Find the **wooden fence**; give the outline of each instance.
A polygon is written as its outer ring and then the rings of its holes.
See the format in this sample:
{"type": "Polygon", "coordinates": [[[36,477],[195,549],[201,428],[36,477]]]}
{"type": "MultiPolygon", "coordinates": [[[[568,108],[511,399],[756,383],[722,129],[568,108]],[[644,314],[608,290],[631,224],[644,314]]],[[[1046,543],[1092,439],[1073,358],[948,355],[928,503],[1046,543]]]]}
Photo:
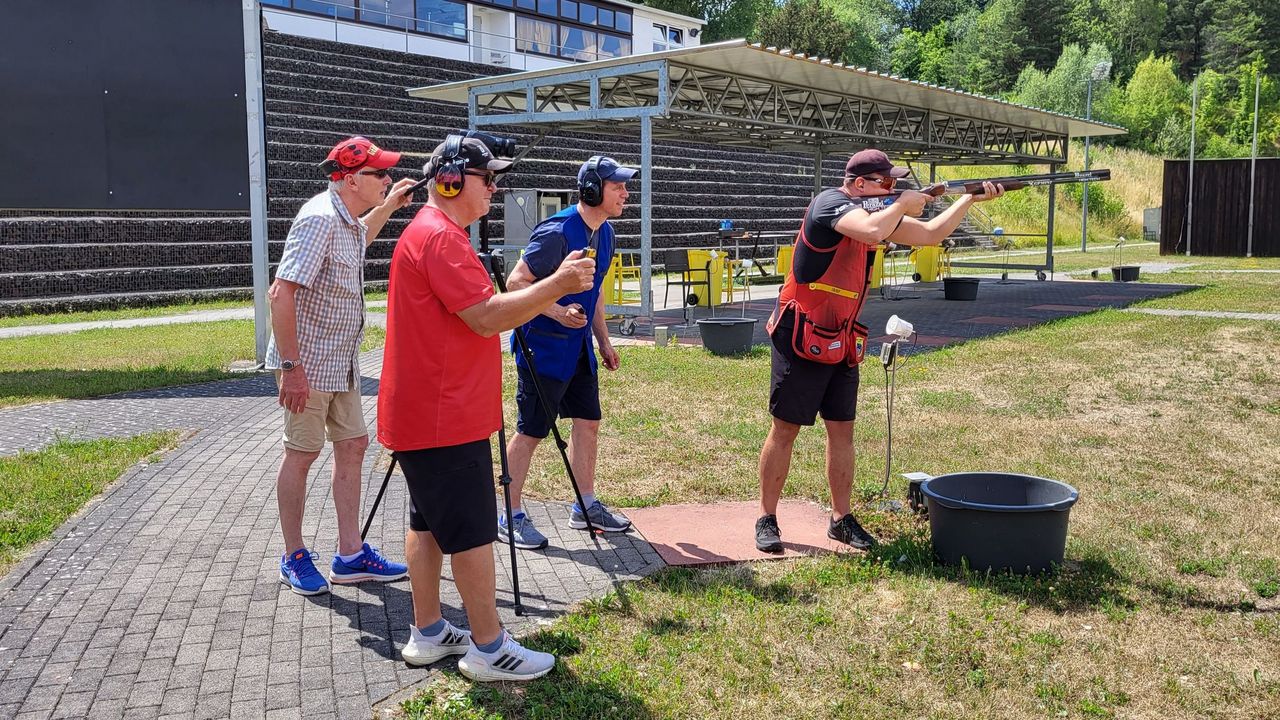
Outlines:
{"type": "MultiPolygon", "coordinates": [[[[1186,254],[1189,234],[1192,255],[1246,256],[1250,203],[1250,159],[1196,159],[1194,167],[1194,187],[1190,234],[1187,222],[1187,194],[1188,160],[1165,160],[1160,237],[1161,254],[1186,254]]],[[[1252,255],[1262,257],[1280,256],[1280,158],[1258,158],[1253,213],[1252,255]]]]}

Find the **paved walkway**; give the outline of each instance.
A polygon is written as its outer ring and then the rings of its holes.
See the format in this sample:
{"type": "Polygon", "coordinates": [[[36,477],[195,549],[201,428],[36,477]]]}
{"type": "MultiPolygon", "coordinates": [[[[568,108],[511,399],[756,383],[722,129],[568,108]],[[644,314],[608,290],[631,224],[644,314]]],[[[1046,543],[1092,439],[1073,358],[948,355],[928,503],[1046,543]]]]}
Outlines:
{"type": "MultiPolygon", "coordinates": [[[[431,676],[432,670],[408,667],[398,659],[412,616],[408,581],[335,588],[332,593],[308,599],[290,592],[277,580],[280,541],[273,481],[281,453],[276,389],[268,376],[0,410],[0,454],[44,445],[56,431],[76,437],[125,436],[158,429],[184,428],[194,432],[157,463],[136,467],[67,523],[0,581],[0,718],[92,717],[255,718],[370,718],[374,704],[431,676]]],[[[580,601],[605,594],[619,582],[644,576],[663,566],[654,550],[634,533],[595,538],[566,528],[566,503],[526,503],[553,546],[543,553],[520,552],[520,580],[527,616],[513,616],[505,546],[495,546],[502,621],[517,634],[527,633],[580,601]]],[[[303,536],[326,564],[335,544],[336,522],[329,497],[331,459],[326,451],[309,486],[303,536]]],[[[402,557],[407,503],[402,481],[394,477],[369,537],[392,557],[402,557]]],[[[365,417],[373,424],[381,353],[362,358],[365,417]]],[[[387,456],[375,443],[365,462],[366,507],[385,475],[387,456]]],[[[455,588],[447,581],[444,590],[445,615],[457,623],[464,620],[455,588]]]]}

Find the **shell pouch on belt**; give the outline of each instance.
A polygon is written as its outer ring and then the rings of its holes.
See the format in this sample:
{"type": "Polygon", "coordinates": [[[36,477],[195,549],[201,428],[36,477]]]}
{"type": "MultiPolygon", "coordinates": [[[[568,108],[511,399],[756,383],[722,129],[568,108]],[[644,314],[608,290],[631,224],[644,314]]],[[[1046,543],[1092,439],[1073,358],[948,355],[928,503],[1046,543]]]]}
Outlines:
{"type": "Polygon", "coordinates": [[[815,322],[798,308],[795,308],[796,321],[793,333],[792,346],[798,355],[811,361],[828,364],[848,363],[856,366],[864,360],[869,329],[855,320],[851,323],[846,320],[833,327],[826,327],[815,322]]]}

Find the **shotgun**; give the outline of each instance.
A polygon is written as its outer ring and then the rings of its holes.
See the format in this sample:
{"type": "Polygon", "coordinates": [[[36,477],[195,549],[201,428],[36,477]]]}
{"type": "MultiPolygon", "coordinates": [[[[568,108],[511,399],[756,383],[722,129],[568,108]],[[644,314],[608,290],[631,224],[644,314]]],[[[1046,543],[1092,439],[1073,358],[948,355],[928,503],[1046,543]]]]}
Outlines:
{"type": "MultiPolygon", "coordinates": [[[[944,195],[982,194],[984,181],[1002,185],[1006,191],[1022,189],[1028,187],[1072,183],[1105,181],[1110,180],[1110,169],[1098,169],[1088,171],[973,179],[955,180],[932,184],[921,188],[919,192],[936,197],[944,195]]],[[[881,210],[891,205],[900,193],[895,192],[889,195],[864,197],[859,199],[864,210],[871,212],[881,210]]]]}

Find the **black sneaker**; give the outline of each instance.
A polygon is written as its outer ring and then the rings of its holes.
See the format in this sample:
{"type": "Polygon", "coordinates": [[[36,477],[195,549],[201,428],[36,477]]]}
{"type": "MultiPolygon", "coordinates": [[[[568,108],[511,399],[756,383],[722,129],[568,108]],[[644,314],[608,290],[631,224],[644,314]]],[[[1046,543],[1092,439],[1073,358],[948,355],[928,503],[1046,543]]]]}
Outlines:
{"type": "Polygon", "coordinates": [[[759,518],[755,525],[756,546],[760,552],[779,553],[783,552],[783,545],[780,536],[780,530],[775,515],[766,515],[759,518]]]}
{"type": "Polygon", "coordinates": [[[831,521],[828,532],[828,537],[832,539],[859,549],[868,549],[878,544],[875,538],[868,533],[857,521],[852,513],[846,515],[837,521],[831,521]]]}

